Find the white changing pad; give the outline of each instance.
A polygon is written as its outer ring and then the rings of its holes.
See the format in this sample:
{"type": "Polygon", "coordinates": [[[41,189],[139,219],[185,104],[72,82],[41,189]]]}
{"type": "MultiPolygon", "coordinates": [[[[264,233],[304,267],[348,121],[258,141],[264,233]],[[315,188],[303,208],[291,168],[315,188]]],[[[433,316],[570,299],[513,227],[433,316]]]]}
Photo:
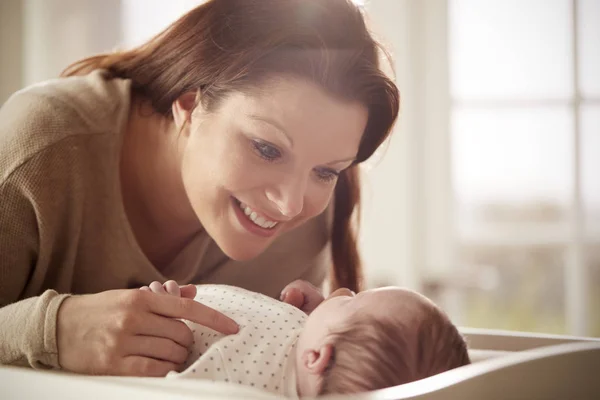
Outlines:
{"type": "MultiPolygon", "coordinates": [[[[600,399],[600,340],[593,339],[482,330],[461,329],[472,347],[473,364],[413,383],[373,392],[349,396],[331,396],[326,398],[334,400],[385,400],[520,399],[600,399]]],[[[232,384],[185,380],[170,380],[159,378],[92,377],[11,367],[0,367],[0,399],[59,399],[64,400],[101,399],[154,400],[204,399],[209,400],[250,399],[277,399],[277,396],[255,389],[232,384]]]]}

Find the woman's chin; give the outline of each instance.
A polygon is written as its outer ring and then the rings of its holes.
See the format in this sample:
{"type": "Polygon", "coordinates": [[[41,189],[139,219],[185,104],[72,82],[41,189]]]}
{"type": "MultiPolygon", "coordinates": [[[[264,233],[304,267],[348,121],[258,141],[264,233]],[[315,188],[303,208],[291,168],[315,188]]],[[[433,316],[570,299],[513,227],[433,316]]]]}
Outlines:
{"type": "Polygon", "coordinates": [[[254,245],[254,246],[247,245],[245,246],[239,246],[239,244],[234,243],[230,242],[230,243],[217,244],[226,256],[233,260],[242,262],[250,260],[258,256],[266,250],[268,246],[265,245],[261,246],[254,245]]]}

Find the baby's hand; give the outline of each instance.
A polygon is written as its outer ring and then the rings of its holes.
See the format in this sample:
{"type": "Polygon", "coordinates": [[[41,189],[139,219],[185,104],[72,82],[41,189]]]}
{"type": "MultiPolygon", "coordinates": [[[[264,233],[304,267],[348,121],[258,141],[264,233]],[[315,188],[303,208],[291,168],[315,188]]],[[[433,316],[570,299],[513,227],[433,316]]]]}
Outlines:
{"type": "Polygon", "coordinates": [[[287,285],[282,291],[280,298],[283,302],[290,304],[302,310],[307,314],[310,314],[324,299],[323,295],[318,289],[308,282],[303,280],[297,280],[287,285]]]}
{"type": "Polygon", "coordinates": [[[196,286],[188,284],[189,285],[179,286],[174,280],[170,280],[162,284],[157,281],[152,282],[150,285],[141,287],[140,290],[144,290],[159,294],[168,294],[173,296],[193,299],[196,295],[196,286]]]}

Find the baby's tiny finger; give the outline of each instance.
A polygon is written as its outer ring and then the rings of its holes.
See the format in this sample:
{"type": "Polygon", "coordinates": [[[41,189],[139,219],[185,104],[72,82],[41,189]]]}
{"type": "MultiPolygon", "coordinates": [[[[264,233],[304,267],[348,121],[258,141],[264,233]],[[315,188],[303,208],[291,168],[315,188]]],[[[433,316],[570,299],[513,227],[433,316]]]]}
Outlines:
{"type": "Polygon", "coordinates": [[[197,293],[197,289],[195,285],[187,284],[189,285],[180,286],[180,291],[181,297],[192,299],[194,299],[197,293]]]}
{"type": "Polygon", "coordinates": [[[167,294],[167,293],[160,282],[154,281],[149,286],[150,290],[155,293],[160,294],[167,294]]]}
{"type": "Polygon", "coordinates": [[[140,288],[140,290],[149,291],[150,291],[150,288],[148,286],[144,286],[140,288]]]}
{"type": "Polygon", "coordinates": [[[301,309],[305,303],[305,297],[303,293],[299,289],[295,288],[288,288],[281,297],[282,301],[296,307],[297,308],[301,309]]]}
{"type": "Polygon", "coordinates": [[[163,287],[168,294],[173,295],[180,298],[181,294],[180,289],[178,284],[174,281],[172,280],[168,280],[170,281],[165,282],[163,286],[163,287]]]}

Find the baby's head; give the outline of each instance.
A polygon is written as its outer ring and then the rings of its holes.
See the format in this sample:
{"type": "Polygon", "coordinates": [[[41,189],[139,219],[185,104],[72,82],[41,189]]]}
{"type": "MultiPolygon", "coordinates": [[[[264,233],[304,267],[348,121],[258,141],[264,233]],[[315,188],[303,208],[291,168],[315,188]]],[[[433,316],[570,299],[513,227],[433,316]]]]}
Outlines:
{"type": "Polygon", "coordinates": [[[410,290],[398,288],[384,288],[362,292],[355,296],[347,289],[336,290],[309,316],[297,343],[296,369],[299,395],[312,396],[333,393],[358,393],[398,385],[425,378],[470,363],[465,340],[443,311],[427,298],[410,290]]]}

